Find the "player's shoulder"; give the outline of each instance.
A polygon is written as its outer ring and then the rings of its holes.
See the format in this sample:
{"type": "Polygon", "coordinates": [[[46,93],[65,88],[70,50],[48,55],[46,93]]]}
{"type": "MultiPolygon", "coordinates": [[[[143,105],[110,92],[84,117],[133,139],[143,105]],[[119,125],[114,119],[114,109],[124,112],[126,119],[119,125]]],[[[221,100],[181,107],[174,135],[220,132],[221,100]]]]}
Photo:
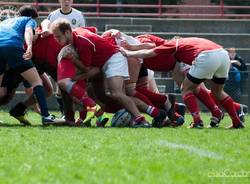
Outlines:
{"type": "Polygon", "coordinates": [[[81,11],[74,8],[72,8],[72,13],[77,14],[83,15],[83,13],[81,11]]]}
{"type": "Polygon", "coordinates": [[[51,18],[55,16],[57,16],[61,14],[61,13],[60,9],[57,9],[51,12],[50,13],[48,17],[51,18]]]}

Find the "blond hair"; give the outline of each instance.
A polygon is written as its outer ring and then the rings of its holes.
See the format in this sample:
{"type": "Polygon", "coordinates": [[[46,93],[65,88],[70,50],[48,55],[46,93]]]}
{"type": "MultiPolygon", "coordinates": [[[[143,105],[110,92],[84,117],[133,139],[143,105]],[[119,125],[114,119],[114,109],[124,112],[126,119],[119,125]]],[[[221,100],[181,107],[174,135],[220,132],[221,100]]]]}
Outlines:
{"type": "Polygon", "coordinates": [[[60,32],[65,33],[67,30],[72,31],[70,23],[67,19],[62,18],[58,18],[60,19],[57,19],[51,24],[50,29],[52,33],[53,31],[58,29],[60,32]]]}

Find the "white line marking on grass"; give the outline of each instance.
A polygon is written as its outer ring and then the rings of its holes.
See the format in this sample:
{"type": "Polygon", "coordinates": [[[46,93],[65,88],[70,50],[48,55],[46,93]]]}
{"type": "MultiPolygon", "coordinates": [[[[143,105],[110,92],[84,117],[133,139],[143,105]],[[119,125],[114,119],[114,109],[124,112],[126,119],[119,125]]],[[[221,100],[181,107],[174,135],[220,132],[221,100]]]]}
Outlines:
{"type": "Polygon", "coordinates": [[[223,156],[220,155],[214,152],[207,150],[202,149],[189,145],[185,144],[181,144],[175,143],[165,141],[161,141],[158,143],[162,146],[168,147],[171,148],[184,150],[190,153],[192,153],[198,155],[202,157],[206,157],[216,159],[224,159],[223,156]]]}

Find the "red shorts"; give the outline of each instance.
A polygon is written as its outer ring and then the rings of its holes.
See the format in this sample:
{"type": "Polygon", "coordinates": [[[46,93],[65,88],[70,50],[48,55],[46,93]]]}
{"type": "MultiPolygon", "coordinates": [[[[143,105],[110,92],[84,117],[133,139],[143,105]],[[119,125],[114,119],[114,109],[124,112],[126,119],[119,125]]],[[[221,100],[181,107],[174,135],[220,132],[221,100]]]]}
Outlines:
{"type": "Polygon", "coordinates": [[[76,74],[77,69],[76,68],[73,62],[69,59],[67,59],[63,58],[58,64],[57,73],[57,79],[58,81],[66,78],[73,78],[76,74]]]}

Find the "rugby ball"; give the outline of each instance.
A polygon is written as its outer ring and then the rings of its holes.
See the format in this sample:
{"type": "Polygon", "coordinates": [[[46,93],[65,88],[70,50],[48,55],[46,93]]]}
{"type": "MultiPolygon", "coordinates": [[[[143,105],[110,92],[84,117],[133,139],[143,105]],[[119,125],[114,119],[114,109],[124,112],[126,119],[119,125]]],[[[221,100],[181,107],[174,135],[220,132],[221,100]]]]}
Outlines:
{"type": "Polygon", "coordinates": [[[111,126],[114,127],[128,127],[131,123],[133,119],[133,118],[132,114],[125,109],[121,109],[117,111],[112,118],[111,122],[111,126]]]}

